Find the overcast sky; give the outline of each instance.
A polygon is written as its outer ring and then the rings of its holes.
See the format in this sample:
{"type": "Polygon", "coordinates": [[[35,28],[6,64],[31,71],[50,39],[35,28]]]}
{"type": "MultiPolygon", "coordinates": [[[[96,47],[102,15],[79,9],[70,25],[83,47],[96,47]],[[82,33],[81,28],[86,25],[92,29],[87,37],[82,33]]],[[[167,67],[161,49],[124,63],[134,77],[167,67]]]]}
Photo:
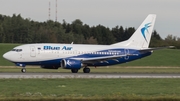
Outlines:
{"type": "MultiPolygon", "coordinates": [[[[155,26],[155,30],[159,33],[162,38],[165,38],[168,34],[172,34],[174,36],[180,37],[180,4],[180,0],[56,0],[58,1],[58,5],[57,6],[58,10],[57,14],[58,16],[57,20],[62,23],[63,18],[68,23],[70,23],[76,19],[80,19],[84,24],[87,24],[91,26],[95,26],[100,24],[106,27],[112,28],[118,25],[125,27],[123,28],[129,27],[133,27],[137,28],[142,22],[146,17],[149,14],[157,14],[157,17],[155,26]]],[[[51,20],[55,20],[55,11],[56,13],[55,4],[55,0],[0,0],[0,14],[11,16],[14,14],[20,14],[24,18],[29,18],[32,20],[43,22],[43,21],[47,21],[49,18],[49,1],[51,4],[51,17],[50,15],[51,20]]]]}

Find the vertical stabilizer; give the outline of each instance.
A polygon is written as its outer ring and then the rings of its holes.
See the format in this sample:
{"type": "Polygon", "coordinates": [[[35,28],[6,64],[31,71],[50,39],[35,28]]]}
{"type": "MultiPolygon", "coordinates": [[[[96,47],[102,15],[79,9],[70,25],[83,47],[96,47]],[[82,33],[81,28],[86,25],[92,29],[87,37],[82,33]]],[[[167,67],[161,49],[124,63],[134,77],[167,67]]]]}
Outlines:
{"type": "Polygon", "coordinates": [[[133,47],[131,48],[144,49],[149,47],[151,37],[155,22],[156,16],[155,14],[149,14],[143,22],[139,27],[128,40],[121,42],[113,44],[112,45],[126,46],[130,48],[133,47]]]}

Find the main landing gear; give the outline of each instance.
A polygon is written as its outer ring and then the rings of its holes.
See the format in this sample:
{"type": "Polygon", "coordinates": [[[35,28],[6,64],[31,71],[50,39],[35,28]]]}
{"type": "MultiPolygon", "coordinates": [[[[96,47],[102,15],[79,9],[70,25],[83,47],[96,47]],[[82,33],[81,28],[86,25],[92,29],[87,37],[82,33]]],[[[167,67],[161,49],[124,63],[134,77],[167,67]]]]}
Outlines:
{"type": "MultiPolygon", "coordinates": [[[[90,73],[90,68],[86,67],[84,69],[83,67],[83,72],[86,73],[90,73]]],[[[78,73],[78,70],[80,69],[71,69],[71,72],[74,73],[78,73]]]]}
{"type": "Polygon", "coordinates": [[[90,68],[86,67],[83,69],[84,74],[85,73],[90,73],[90,68]]]}
{"type": "Polygon", "coordinates": [[[71,69],[72,74],[73,73],[77,73],[79,69],[71,69]]]}

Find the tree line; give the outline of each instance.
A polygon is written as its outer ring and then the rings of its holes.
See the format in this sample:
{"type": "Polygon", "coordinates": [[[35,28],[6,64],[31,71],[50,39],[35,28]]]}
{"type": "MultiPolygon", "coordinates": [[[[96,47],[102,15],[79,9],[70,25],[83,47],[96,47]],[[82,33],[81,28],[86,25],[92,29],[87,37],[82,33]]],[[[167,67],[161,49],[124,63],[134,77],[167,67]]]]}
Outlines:
{"type": "MultiPolygon", "coordinates": [[[[12,17],[0,14],[0,43],[69,43],[73,42],[79,44],[105,44],[107,45],[126,40],[134,33],[136,29],[134,27],[124,28],[122,27],[124,26],[115,26],[115,27],[111,29],[99,24],[100,25],[90,27],[89,25],[85,24],[79,19],[74,20],[72,23],[68,23],[64,20],[63,19],[63,23],[56,22],[51,20],[48,20],[44,22],[39,22],[28,19],[22,18],[20,14],[18,15],[13,14],[12,17]]],[[[169,35],[164,39],[163,40],[156,30],[154,30],[152,36],[150,46],[151,47],[167,46],[172,45],[177,47],[175,48],[180,48],[180,38],[177,37],[172,35],[169,35]]]]}

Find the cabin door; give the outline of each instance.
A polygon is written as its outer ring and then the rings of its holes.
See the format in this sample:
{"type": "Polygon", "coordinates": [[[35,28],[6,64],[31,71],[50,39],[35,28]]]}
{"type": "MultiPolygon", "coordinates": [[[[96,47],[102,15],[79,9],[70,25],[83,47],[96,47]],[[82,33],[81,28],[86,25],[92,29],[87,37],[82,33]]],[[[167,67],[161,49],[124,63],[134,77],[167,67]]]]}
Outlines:
{"type": "Polygon", "coordinates": [[[36,51],[35,46],[30,46],[30,56],[32,57],[36,57],[36,51]]]}

